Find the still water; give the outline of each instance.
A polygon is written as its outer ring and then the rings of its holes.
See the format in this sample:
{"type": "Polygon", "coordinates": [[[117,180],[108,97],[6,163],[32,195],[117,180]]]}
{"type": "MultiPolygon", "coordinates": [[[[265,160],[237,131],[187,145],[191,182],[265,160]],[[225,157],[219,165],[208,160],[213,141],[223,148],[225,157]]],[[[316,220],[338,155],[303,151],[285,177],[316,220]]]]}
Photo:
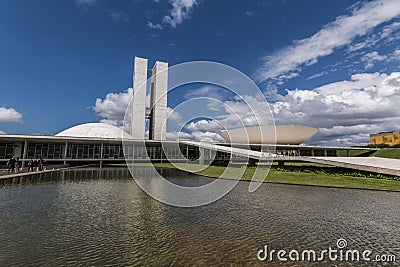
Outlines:
{"type": "MultiPolygon", "coordinates": [[[[241,182],[224,198],[207,206],[192,208],[178,208],[159,203],[140,190],[126,169],[84,169],[58,172],[26,179],[3,182],[0,186],[0,266],[272,266],[311,266],[312,262],[280,262],[275,256],[273,261],[258,261],[257,252],[267,244],[269,249],[299,250],[311,249],[317,251],[331,247],[337,249],[336,242],[340,237],[347,240],[347,249],[372,250],[374,254],[389,254],[397,256],[397,263],[387,265],[398,265],[400,260],[400,193],[273,184],[264,184],[255,193],[248,193],[248,182],[241,182]]],[[[208,178],[163,169],[163,174],[174,182],[193,186],[210,182],[208,178]]],[[[314,263],[315,266],[369,266],[379,264],[372,262],[352,262],[330,261],[327,256],[322,262],[314,263]]]]}

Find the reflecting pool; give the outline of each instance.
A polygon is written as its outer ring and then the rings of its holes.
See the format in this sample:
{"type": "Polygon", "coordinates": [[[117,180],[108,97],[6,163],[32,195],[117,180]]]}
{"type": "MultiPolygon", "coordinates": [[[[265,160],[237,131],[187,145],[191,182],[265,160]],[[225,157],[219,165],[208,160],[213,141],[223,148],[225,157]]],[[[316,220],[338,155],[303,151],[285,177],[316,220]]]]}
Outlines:
{"type": "MultiPolygon", "coordinates": [[[[347,240],[347,249],[372,250],[373,254],[394,254],[400,259],[400,193],[368,190],[341,189],[292,185],[264,184],[254,193],[248,193],[248,182],[240,182],[230,193],[220,200],[209,205],[195,208],[177,208],[160,203],[150,197],[140,189],[125,168],[88,168],[55,172],[0,183],[0,266],[58,266],[62,265],[129,266],[264,266],[268,265],[327,266],[372,266],[374,262],[332,262],[326,257],[321,263],[281,261],[275,257],[273,261],[259,261],[256,253],[266,245],[271,249],[298,250],[312,249],[318,251],[331,247],[337,248],[336,241],[340,238],[347,240]]],[[[212,179],[165,169],[160,171],[174,183],[195,186],[208,183],[212,179]]],[[[146,176],[147,168],[139,168],[138,172],[146,176]]]]}

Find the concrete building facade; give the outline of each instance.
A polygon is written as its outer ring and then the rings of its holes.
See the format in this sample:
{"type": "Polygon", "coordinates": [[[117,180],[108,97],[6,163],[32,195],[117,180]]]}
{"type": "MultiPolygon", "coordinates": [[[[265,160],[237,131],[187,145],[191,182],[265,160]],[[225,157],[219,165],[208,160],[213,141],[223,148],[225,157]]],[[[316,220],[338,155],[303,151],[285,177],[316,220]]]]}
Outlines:
{"type": "Polygon", "coordinates": [[[148,60],[143,58],[135,57],[134,61],[133,82],[133,95],[132,112],[131,116],[132,120],[132,130],[131,134],[134,140],[145,140],[146,118],[150,119],[149,136],[149,140],[161,141],[165,140],[166,136],[167,99],[168,81],[168,63],[157,61],[151,70],[148,69],[148,60]],[[148,76],[149,71],[151,75],[150,106],[149,110],[146,109],[146,92],[148,76]]]}
{"type": "Polygon", "coordinates": [[[131,134],[133,138],[141,140],[145,139],[146,111],[146,93],[148,65],[148,61],[147,59],[135,57],[134,61],[133,80],[133,98],[131,119],[132,121],[132,130],[131,134]]]}
{"type": "Polygon", "coordinates": [[[168,73],[168,64],[164,62],[157,61],[154,66],[152,70],[151,86],[150,111],[150,117],[149,140],[166,140],[166,125],[167,107],[168,73]]]}

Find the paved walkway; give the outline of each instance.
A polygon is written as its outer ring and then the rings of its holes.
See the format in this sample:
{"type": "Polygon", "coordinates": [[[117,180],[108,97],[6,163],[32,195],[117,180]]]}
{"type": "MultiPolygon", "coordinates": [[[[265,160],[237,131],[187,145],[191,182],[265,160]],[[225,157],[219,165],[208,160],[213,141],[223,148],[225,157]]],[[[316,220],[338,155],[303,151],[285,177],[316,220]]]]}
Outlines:
{"type": "Polygon", "coordinates": [[[58,170],[59,169],[54,169],[53,168],[46,170],[42,171],[38,171],[28,172],[26,170],[16,173],[11,173],[13,172],[8,173],[7,170],[8,169],[0,169],[0,180],[3,179],[8,179],[20,177],[36,174],[51,172],[58,170]]]}

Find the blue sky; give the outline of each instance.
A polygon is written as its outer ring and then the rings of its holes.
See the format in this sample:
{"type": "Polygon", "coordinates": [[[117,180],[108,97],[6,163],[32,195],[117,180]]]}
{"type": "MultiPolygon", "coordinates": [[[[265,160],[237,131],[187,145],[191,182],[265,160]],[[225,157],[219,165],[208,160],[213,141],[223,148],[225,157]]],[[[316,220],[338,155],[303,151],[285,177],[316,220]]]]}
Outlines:
{"type": "MultiPolygon", "coordinates": [[[[17,0],[13,1],[0,1],[0,76],[0,131],[11,134],[55,134],[71,126],[87,122],[101,121],[119,125],[128,97],[127,91],[132,85],[133,56],[149,58],[150,67],[157,60],[166,61],[171,65],[196,60],[205,60],[223,63],[238,69],[252,78],[268,98],[277,124],[303,124],[317,127],[321,130],[310,142],[316,144],[346,145],[368,143],[368,134],[379,131],[400,130],[398,104],[400,100],[400,2],[396,0],[364,1],[289,1],[255,1],[168,0],[150,1],[140,0],[112,1],[100,0],[30,1],[17,0]]],[[[219,129],[213,121],[196,120],[183,131],[193,139],[208,138],[218,140],[218,136],[213,133],[219,129]]],[[[171,93],[168,104],[172,108],[192,95],[225,95],[220,89],[200,86],[187,87],[183,93],[171,93]]],[[[170,121],[180,126],[183,115],[176,112],[170,121]]],[[[232,99],[221,97],[225,105],[232,104],[232,99]]],[[[170,132],[171,139],[177,133],[170,132]]]]}

